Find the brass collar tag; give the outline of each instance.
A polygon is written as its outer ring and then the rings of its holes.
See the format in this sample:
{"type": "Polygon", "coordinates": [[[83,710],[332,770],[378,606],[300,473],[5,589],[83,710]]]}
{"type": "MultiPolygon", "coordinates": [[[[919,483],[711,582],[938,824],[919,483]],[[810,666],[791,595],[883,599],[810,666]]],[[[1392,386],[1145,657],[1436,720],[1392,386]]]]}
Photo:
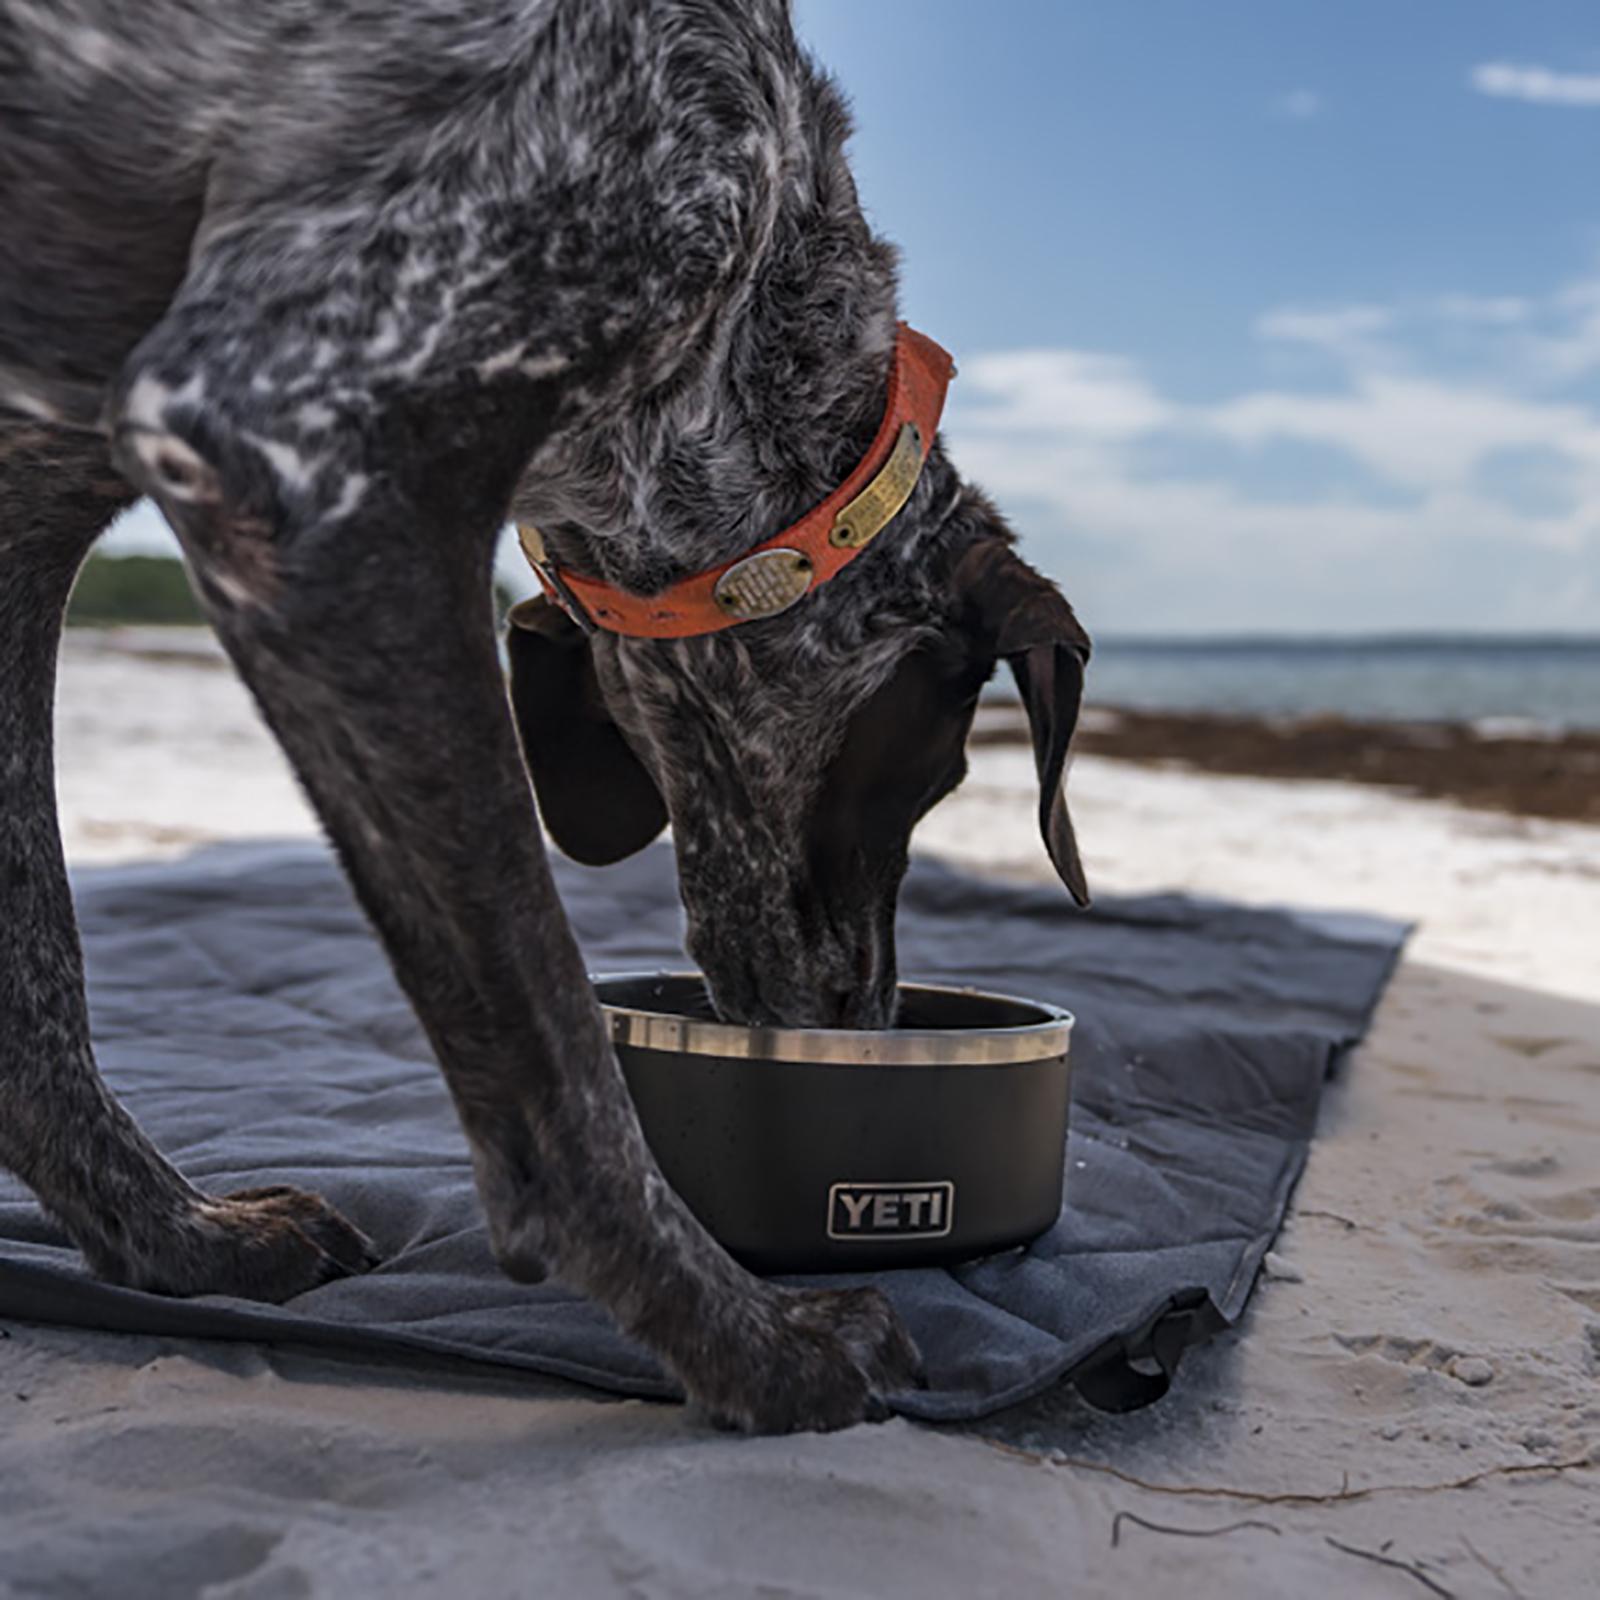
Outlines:
{"type": "Polygon", "coordinates": [[[779,615],[832,578],[893,522],[911,499],[934,441],[954,363],[938,344],[902,323],[898,327],[883,418],[866,456],[836,489],[797,521],[741,557],[687,577],[652,595],[631,594],[605,581],[562,570],[551,561],[539,530],[530,524],[517,525],[523,551],[549,597],[587,631],[599,629],[629,637],[667,639],[692,637],[779,615]]]}
{"type": "Polygon", "coordinates": [[[860,550],[874,538],[908,502],[921,473],[925,454],[918,425],[908,421],[901,427],[894,449],[885,465],[864,489],[838,512],[829,535],[829,543],[838,548],[860,550]]]}
{"type": "Polygon", "coordinates": [[[725,615],[738,621],[756,620],[777,615],[799,601],[811,587],[814,569],[811,559],[802,552],[787,547],[757,552],[739,561],[720,576],[714,591],[715,601],[725,615]]]}

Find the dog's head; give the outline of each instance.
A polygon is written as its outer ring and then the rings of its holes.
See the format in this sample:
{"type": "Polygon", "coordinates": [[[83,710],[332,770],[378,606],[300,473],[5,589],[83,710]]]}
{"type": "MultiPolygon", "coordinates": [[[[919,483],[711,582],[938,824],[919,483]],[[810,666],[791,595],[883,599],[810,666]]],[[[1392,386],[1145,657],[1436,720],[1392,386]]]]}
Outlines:
{"type": "Polygon", "coordinates": [[[1040,826],[1050,859],[1079,904],[1089,898],[1063,790],[1066,760],[1080,705],[1090,642],[1059,590],[1020,559],[992,507],[969,493],[974,532],[946,550],[913,599],[860,592],[827,604],[829,590],[849,584],[849,572],[782,617],[705,638],[639,642],[584,632],[543,598],[518,607],[509,636],[513,708],[545,825],[561,850],[584,864],[610,864],[642,848],[671,820],[691,949],[723,1017],[749,1023],[875,1027],[892,1022],[895,992],[894,914],[914,825],[965,776],[964,745],[981,689],[1002,659],[1013,673],[1029,719],[1040,785],[1040,826]]]}

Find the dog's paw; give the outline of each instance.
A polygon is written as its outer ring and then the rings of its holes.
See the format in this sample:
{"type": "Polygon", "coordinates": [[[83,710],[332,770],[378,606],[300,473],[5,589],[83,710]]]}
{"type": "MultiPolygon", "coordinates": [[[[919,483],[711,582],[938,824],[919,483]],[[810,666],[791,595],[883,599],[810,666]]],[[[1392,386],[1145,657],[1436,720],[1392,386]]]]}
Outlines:
{"type": "Polygon", "coordinates": [[[833,1431],[864,1421],[881,1421],[890,1414],[886,1398],[921,1384],[921,1363],[916,1348],[886,1298],[873,1288],[835,1291],[774,1290],[737,1350],[726,1352],[689,1386],[691,1399],[715,1425],[749,1433],[833,1431]]]}
{"type": "Polygon", "coordinates": [[[380,1260],[370,1240],[319,1196],[284,1185],[238,1192],[223,1198],[204,1197],[185,1226],[175,1231],[160,1259],[114,1275],[150,1291],[179,1295],[219,1294],[278,1303],[339,1277],[369,1270],[380,1260]]]}

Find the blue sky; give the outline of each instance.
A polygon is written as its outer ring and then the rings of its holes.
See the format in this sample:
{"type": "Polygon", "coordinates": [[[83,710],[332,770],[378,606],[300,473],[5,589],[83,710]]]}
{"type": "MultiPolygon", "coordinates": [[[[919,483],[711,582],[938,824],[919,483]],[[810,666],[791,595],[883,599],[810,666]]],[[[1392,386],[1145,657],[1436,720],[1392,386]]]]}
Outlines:
{"type": "MultiPolygon", "coordinates": [[[[961,365],[945,428],[959,464],[1006,505],[1036,562],[1062,581],[1094,629],[1107,633],[1449,629],[1600,631],[1600,6],[1591,0],[796,0],[797,26],[855,105],[854,170],[873,221],[903,247],[904,314],[953,349],[961,365]]],[[[154,522],[144,509],[120,542],[145,540],[154,522]]]]}
{"type": "Polygon", "coordinates": [[[857,181],[874,222],[904,248],[905,314],[954,349],[961,364],[946,431],[959,462],[1003,500],[1032,552],[1104,631],[1355,630],[1409,628],[1600,629],[1600,7],[1587,3],[1434,0],[797,0],[800,31],[852,97],[857,181]]]}

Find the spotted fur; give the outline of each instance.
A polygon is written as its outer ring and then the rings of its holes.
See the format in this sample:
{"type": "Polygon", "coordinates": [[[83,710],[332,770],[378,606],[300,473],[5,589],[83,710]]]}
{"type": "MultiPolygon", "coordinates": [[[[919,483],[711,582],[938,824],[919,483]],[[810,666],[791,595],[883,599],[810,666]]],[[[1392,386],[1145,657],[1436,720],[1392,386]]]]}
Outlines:
{"type": "MultiPolygon", "coordinates": [[[[154,497],[177,532],[206,612],[308,790],[435,1048],[467,1133],[497,1255],[515,1277],[558,1272],[656,1350],[713,1418],[746,1428],[836,1427],[872,1414],[914,1375],[915,1352],[878,1295],[780,1291],[731,1263],[666,1186],[645,1147],[556,898],[506,700],[487,594],[496,535],[510,508],[541,525],[560,562],[647,593],[753,545],[821,499],[856,464],[881,416],[896,314],[893,253],[865,224],[845,161],[840,97],[802,53],[776,0],[0,0],[0,937],[0,1151],[103,1275],[153,1291],[287,1297],[372,1261],[366,1239],[317,1197],[282,1188],[212,1198],[166,1164],[102,1085],[91,1056],[77,943],[53,810],[49,712],[60,617],[74,573],[100,527],[136,492],[154,497]]],[[[866,556],[786,616],[698,641],[564,641],[568,676],[629,777],[648,820],[673,819],[692,944],[729,1016],[881,1025],[893,1003],[893,907],[911,824],[960,774],[960,744],[978,687],[1002,653],[1017,667],[1037,729],[1049,810],[1087,647],[1063,601],[1011,557],[1003,528],[936,447],[911,502],[866,556]]],[[[536,778],[583,784],[573,752],[529,744],[536,778]]]]}

